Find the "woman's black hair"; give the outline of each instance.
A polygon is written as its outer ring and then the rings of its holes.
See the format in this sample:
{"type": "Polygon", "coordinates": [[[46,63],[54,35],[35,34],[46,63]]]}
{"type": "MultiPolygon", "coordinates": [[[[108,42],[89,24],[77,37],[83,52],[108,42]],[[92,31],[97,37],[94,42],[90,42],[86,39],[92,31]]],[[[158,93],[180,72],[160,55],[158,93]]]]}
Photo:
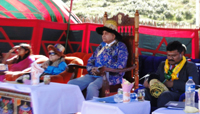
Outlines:
{"type": "Polygon", "coordinates": [[[30,47],[20,46],[22,48],[26,51],[27,51],[29,52],[25,54],[23,58],[20,56],[18,56],[18,58],[17,63],[18,63],[23,60],[27,58],[28,56],[32,54],[32,49],[30,47]]]}
{"type": "Polygon", "coordinates": [[[0,57],[3,57],[2,51],[0,49],[0,57]]]}
{"type": "Polygon", "coordinates": [[[0,63],[2,63],[3,57],[2,51],[0,49],[0,63]]]}

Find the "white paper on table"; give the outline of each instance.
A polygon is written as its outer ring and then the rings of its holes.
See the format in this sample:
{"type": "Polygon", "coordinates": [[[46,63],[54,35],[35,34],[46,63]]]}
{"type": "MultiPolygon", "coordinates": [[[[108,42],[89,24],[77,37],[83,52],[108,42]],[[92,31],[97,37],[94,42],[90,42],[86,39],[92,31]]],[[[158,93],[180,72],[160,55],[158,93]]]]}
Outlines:
{"type": "Polygon", "coordinates": [[[35,62],[31,64],[31,81],[32,85],[38,85],[39,84],[39,80],[40,76],[44,71],[44,69],[39,66],[36,62],[35,62]]]}

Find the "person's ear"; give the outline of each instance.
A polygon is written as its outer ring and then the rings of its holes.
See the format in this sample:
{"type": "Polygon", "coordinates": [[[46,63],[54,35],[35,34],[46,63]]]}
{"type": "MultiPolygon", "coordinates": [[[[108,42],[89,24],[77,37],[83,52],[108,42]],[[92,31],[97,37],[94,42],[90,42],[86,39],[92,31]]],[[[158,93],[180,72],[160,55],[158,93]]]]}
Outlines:
{"type": "Polygon", "coordinates": [[[182,51],[181,53],[182,57],[184,55],[184,51],[182,51]]]}
{"type": "Polygon", "coordinates": [[[113,35],[113,39],[116,39],[116,35],[114,33],[113,35]]]}
{"type": "Polygon", "coordinates": [[[184,56],[184,52],[182,51],[180,54],[180,58],[182,58],[184,56]]]}

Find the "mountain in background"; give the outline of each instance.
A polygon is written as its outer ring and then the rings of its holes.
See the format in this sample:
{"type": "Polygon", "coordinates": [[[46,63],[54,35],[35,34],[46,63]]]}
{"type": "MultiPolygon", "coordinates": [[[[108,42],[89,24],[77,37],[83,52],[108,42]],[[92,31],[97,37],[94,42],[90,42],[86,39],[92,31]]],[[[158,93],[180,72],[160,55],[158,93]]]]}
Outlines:
{"type": "MultiPolygon", "coordinates": [[[[108,14],[108,18],[110,16],[116,15],[118,12],[122,12],[129,15],[129,16],[134,17],[135,10],[138,10],[140,15],[140,20],[144,20],[148,19],[160,21],[165,21],[184,22],[194,24],[196,19],[195,17],[196,9],[196,0],[73,0],[73,4],[72,11],[79,17],[90,17],[94,16],[103,17],[105,10],[108,14]]],[[[62,0],[68,5],[66,6],[70,6],[70,1],[72,0],[62,0]]]]}

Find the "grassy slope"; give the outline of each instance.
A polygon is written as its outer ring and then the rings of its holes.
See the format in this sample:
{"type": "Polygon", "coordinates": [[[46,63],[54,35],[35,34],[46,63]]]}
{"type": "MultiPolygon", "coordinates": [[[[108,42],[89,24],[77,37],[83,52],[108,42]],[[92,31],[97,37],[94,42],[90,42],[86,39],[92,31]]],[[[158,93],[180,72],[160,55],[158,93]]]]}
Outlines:
{"type": "MultiPolygon", "coordinates": [[[[129,15],[130,16],[134,16],[135,9],[139,10],[140,15],[140,19],[148,19],[162,21],[168,21],[166,20],[175,21],[184,21],[190,23],[194,23],[195,21],[195,6],[196,8],[195,0],[74,0],[73,3],[73,12],[79,16],[89,17],[98,15],[99,17],[103,16],[104,12],[106,11],[108,12],[108,16],[110,15],[114,15],[119,12],[122,12],[129,15]],[[186,13],[188,13],[193,16],[192,17],[188,19],[186,19],[186,13]],[[177,19],[178,15],[180,17],[179,20],[177,19]],[[185,3],[182,2],[185,1],[189,1],[185,3]]],[[[70,1],[70,0],[66,0],[66,3],[69,7],[70,1]]]]}

